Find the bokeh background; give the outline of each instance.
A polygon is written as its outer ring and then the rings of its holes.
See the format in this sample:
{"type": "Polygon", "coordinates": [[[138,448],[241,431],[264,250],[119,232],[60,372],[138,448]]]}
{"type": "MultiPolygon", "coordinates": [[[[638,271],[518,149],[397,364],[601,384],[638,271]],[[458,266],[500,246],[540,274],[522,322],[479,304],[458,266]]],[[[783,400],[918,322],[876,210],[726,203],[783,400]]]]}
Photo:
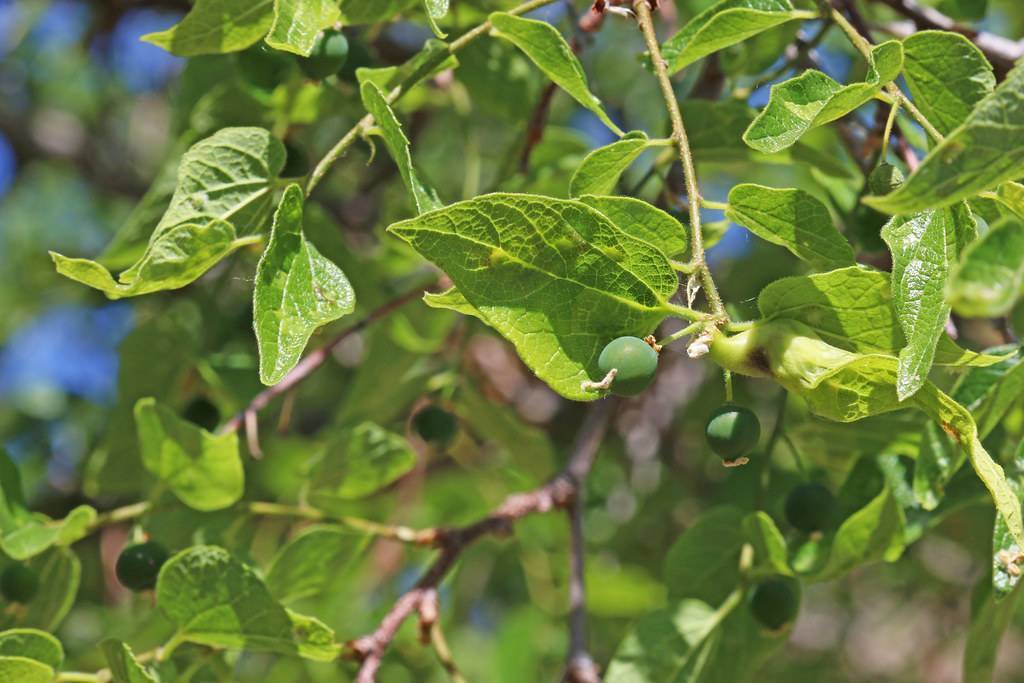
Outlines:
{"type": "MultiPolygon", "coordinates": [[[[114,303],[55,274],[47,251],[119,261],[110,241],[128,225],[147,225],[135,207],[186,133],[202,134],[227,123],[267,122],[317,156],[361,115],[354,88],[341,79],[323,100],[316,126],[266,92],[256,98],[260,107],[233,106],[222,75],[231,58],[212,58],[184,74],[185,62],[138,39],[173,24],[189,9],[185,0],[0,0],[0,440],[21,468],[33,508],[58,517],[85,499],[103,508],[131,501],[139,483],[109,464],[134,437],[122,409],[143,390],[132,382],[177,350],[152,344],[155,323],[174,319],[190,329],[189,372],[174,396],[182,409],[206,398],[226,417],[258,390],[247,295],[256,255],[243,254],[186,291],[114,303]]],[[[427,475],[359,508],[362,514],[419,526],[471,520],[505,493],[541,480],[555,469],[580,413],[527,375],[509,347],[494,336],[415,303],[394,321],[345,344],[326,369],[303,389],[285,433],[268,435],[258,485],[271,493],[288,489],[306,435],[341,415],[365,413],[398,424],[427,392],[469,377],[458,404],[465,429],[452,453],[427,475]]],[[[703,364],[669,353],[653,390],[624,409],[592,479],[586,514],[594,654],[606,662],[630,620],[664,603],[666,590],[659,579],[666,547],[705,509],[725,501],[748,506],[761,470],[728,473],[703,449],[700,424],[722,399],[721,381],[703,364]]],[[[992,511],[980,506],[960,511],[910,549],[898,564],[863,568],[840,580],[812,586],[789,644],[758,677],[761,681],[958,682],[971,588],[984,573],[992,511]]],[[[570,173],[587,151],[610,140],[598,122],[559,94],[554,101],[546,132],[524,173],[505,161],[544,85],[536,71],[514,56],[475,46],[462,61],[512,60],[515,79],[497,90],[485,72],[470,67],[425,89],[406,123],[419,164],[446,201],[500,187],[564,194],[570,173]]],[[[552,681],[565,651],[565,540],[562,520],[530,519],[509,543],[486,541],[469,553],[445,596],[449,640],[469,681],[552,681]]],[[[411,259],[381,232],[390,221],[409,215],[386,154],[371,161],[366,147],[354,151],[318,194],[314,238],[345,267],[363,302],[387,298],[378,280],[400,281],[411,259]]],[[[102,667],[95,645],[105,635],[123,635],[142,649],[160,624],[147,601],[120,592],[109,578],[111,550],[123,542],[124,529],[79,544],[86,568],[77,602],[59,635],[79,668],[102,667]]],[[[665,128],[653,79],[639,77],[640,38],[622,21],[610,21],[600,33],[586,37],[581,57],[596,91],[627,130],[665,128]]],[[[736,181],[829,188],[835,197],[855,197],[855,167],[835,133],[823,129],[808,137],[839,169],[758,164],[730,143],[708,144],[698,155],[706,195],[720,201],[736,181]]],[[[359,635],[428,559],[426,554],[384,544],[375,545],[317,613],[346,637],[359,635]]],[[[717,226],[724,235],[709,254],[727,299],[748,317],[760,287],[794,268],[788,256],[734,226],[717,226]]],[[[421,22],[398,22],[381,31],[352,33],[368,65],[398,63],[429,37],[421,22]]],[[[337,680],[335,669],[248,656],[235,664],[239,680],[337,680]]],[[[401,641],[382,678],[387,681],[443,680],[431,657],[409,638],[401,641]]],[[[1018,41],[1024,33],[1024,2],[992,0],[980,28],[1018,41]]],[[[1017,618],[1001,649],[998,681],[1024,681],[1024,618],[1017,618]]],[[[858,60],[832,35],[815,50],[823,68],[838,79],[854,75],[858,60]]],[[[737,389],[770,426],[778,396],[768,384],[744,382],[737,389]]],[[[537,15],[571,31],[573,3],[558,3],[537,15]]],[[[663,17],[685,19],[709,4],[706,0],[680,0],[663,17]]],[[[796,477],[784,449],[772,490],[782,492],[796,477]]],[[[252,529],[252,555],[261,557],[260,534],[277,540],[284,531],[272,525],[252,529]]],[[[869,105],[850,124],[855,135],[873,126],[876,114],[869,105]]],[[[627,186],[643,182],[653,159],[645,158],[627,175],[627,186]]],[[[188,535],[194,520],[165,520],[169,537],[188,535]]],[[[975,347],[998,341],[989,330],[967,330],[975,347]]],[[[663,199],[660,179],[643,183],[640,194],[663,199]]],[[[768,84],[754,84],[747,103],[765,103],[768,84]]],[[[679,89],[698,87],[695,68],[679,89]]],[[[669,174],[667,188],[679,194],[680,179],[669,174]]],[[[957,12],[957,0],[943,0],[944,10],[957,12]]]]}

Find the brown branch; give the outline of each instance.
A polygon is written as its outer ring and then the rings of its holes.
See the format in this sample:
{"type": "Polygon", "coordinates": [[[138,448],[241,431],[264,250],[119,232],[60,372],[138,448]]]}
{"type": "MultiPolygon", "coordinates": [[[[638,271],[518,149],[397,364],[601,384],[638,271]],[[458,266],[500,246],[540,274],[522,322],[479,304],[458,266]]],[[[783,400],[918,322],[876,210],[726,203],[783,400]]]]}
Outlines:
{"type": "Polygon", "coordinates": [[[413,587],[399,598],[383,618],[374,632],[347,644],[347,656],[362,662],[355,683],[374,683],[384,655],[403,623],[414,614],[419,613],[423,618],[423,604],[428,604],[427,613],[432,613],[429,605],[438,587],[467,548],[485,536],[508,537],[512,533],[515,522],[531,514],[548,512],[555,509],[567,509],[574,505],[581,485],[589,473],[607,428],[615,399],[605,399],[593,404],[580,428],[568,462],[564,470],[539,488],[526,492],[509,495],[489,516],[467,526],[437,530],[435,541],[440,553],[413,587]]]}
{"type": "MultiPolygon", "coordinates": [[[[961,25],[951,18],[936,9],[919,4],[916,0],[869,0],[872,2],[886,5],[899,14],[911,20],[919,31],[928,29],[949,31],[962,34],[975,44],[992,64],[1000,81],[1013,66],[1016,61],[1024,57],[1024,43],[961,25]]],[[[906,37],[911,31],[901,31],[898,26],[890,26],[885,29],[900,37],[906,37]]]]}
{"type": "Polygon", "coordinates": [[[570,547],[569,620],[570,640],[564,679],[567,683],[600,683],[600,677],[597,666],[590,655],[588,648],[584,554],[585,548],[582,524],[582,495],[577,495],[572,505],[568,511],[570,524],[570,547]]]}
{"type": "Polygon", "coordinates": [[[422,295],[424,291],[437,283],[438,279],[414,288],[373,310],[363,319],[343,331],[326,344],[308,354],[278,383],[257,394],[244,409],[219,428],[219,434],[237,431],[249,421],[254,420],[254,416],[276,398],[287,392],[311,374],[329,359],[334,349],[348,337],[363,330],[375,322],[389,315],[409,302],[422,295]]]}

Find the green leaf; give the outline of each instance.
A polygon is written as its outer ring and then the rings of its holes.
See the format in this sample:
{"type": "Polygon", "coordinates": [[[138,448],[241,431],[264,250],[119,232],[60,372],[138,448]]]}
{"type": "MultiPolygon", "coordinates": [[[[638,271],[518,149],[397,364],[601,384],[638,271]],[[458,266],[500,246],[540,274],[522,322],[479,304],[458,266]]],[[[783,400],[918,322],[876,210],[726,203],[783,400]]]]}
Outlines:
{"type": "Polygon", "coordinates": [[[308,528],[280,548],[272,561],[266,577],[266,584],[269,591],[276,599],[285,602],[316,596],[325,591],[349,562],[358,557],[367,540],[367,536],[339,526],[322,525],[308,528]]]}
{"type": "Polygon", "coordinates": [[[24,611],[9,623],[55,632],[73,605],[78,591],[81,575],[81,565],[76,555],[67,548],[55,548],[44,554],[31,559],[28,563],[30,567],[37,575],[42,589],[36,597],[24,607],[24,611]]]}
{"type": "Polygon", "coordinates": [[[270,652],[295,655],[319,661],[333,661],[341,651],[331,630],[319,621],[287,610],[274,599],[253,569],[236,560],[223,548],[212,546],[195,546],[175,555],[161,569],[156,588],[157,604],[170,621],[177,626],[177,639],[217,648],[270,652]]]}
{"type": "MultiPolygon", "coordinates": [[[[955,387],[953,396],[956,401],[970,410],[978,426],[979,437],[984,439],[1001,423],[1006,414],[1024,392],[1024,368],[1019,351],[997,364],[989,367],[973,369],[962,377],[955,387]]],[[[992,351],[1003,351],[1008,349],[1004,347],[992,351]]]]}
{"type": "Polygon", "coordinates": [[[468,303],[493,327],[513,343],[526,364],[557,392],[573,400],[594,400],[599,394],[581,389],[581,382],[601,377],[596,360],[605,343],[622,335],[644,336],[651,333],[668,311],[667,301],[677,290],[678,278],[661,252],[648,243],[625,234],[606,217],[581,202],[528,195],[492,194],[456,204],[392,226],[388,229],[411,244],[418,251],[445,271],[468,303]]]}
{"type": "MultiPolygon", "coordinates": [[[[825,273],[783,278],[765,286],[758,298],[759,309],[765,318],[795,320],[806,325],[831,345],[853,352],[896,356],[906,344],[894,307],[888,274],[855,265],[825,273]]],[[[977,353],[962,349],[943,332],[937,347],[934,361],[935,365],[984,367],[1001,362],[1005,356],[977,353]]]]}
{"type": "Polygon", "coordinates": [[[1003,636],[1009,626],[1016,611],[1022,590],[1011,590],[1008,595],[1000,599],[993,588],[991,578],[986,574],[978,582],[972,594],[970,625],[968,630],[963,658],[963,683],[992,683],[994,675],[999,646],[1003,636]]]}
{"type": "Polygon", "coordinates": [[[321,30],[332,26],[338,21],[340,14],[337,0],[274,0],[274,9],[273,20],[265,39],[266,43],[272,48],[308,57],[312,52],[317,36],[321,30]]]}
{"type": "Polygon", "coordinates": [[[681,258],[689,249],[687,230],[678,220],[662,210],[644,201],[630,197],[585,195],[579,198],[580,201],[602,213],[624,233],[645,241],[659,249],[662,253],[671,258],[681,258]]]}
{"type": "Polygon", "coordinates": [[[843,85],[820,71],[808,70],[799,76],[772,86],[768,104],[750,125],[742,137],[752,149],[768,153],[778,152],[791,146],[807,131],[840,118],[871,100],[883,86],[896,78],[900,72],[903,62],[902,45],[897,41],[889,41],[874,47],[865,82],[843,85]]]}
{"type": "Polygon", "coordinates": [[[430,39],[425,42],[423,48],[401,65],[375,68],[361,67],[356,69],[357,82],[362,86],[363,82],[371,81],[377,85],[383,93],[387,93],[400,85],[406,92],[424,80],[434,77],[440,72],[458,67],[460,62],[452,53],[450,45],[440,40],[430,39]]]}
{"type": "Polygon", "coordinates": [[[365,497],[392,483],[407,473],[416,465],[417,457],[406,439],[371,422],[363,422],[355,427],[344,431],[330,441],[321,460],[315,465],[311,479],[311,499],[323,503],[333,500],[352,500],[365,497]]]}
{"type": "Polygon", "coordinates": [[[619,140],[589,152],[574,173],[570,183],[570,197],[578,197],[585,195],[612,195],[623,172],[646,150],[665,145],[663,140],[650,140],[643,131],[632,131],[619,140]]]}
{"type": "Polygon", "coordinates": [[[138,662],[131,648],[125,643],[115,639],[107,639],[100,645],[102,649],[110,670],[113,683],[158,683],[158,678],[138,662]]]}
{"type": "Polygon", "coordinates": [[[826,565],[811,576],[815,580],[826,580],[840,576],[856,566],[884,560],[891,561],[898,559],[904,547],[904,534],[906,522],[902,508],[889,489],[885,489],[869,503],[849,516],[841,525],[832,538],[826,565]]]}
{"type": "Polygon", "coordinates": [[[183,287],[193,281],[234,250],[255,240],[251,237],[238,237],[261,229],[271,206],[273,185],[284,163],[285,155],[283,144],[263,128],[226,128],[192,146],[184,155],[178,168],[177,186],[168,208],[153,233],[142,257],[115,281],[107,269],[93,261],[69,258],[50,252],[58,271],[70,278],[102,291],[112,299],[183,287]]]}
{"type": "Polygon", "coordinates": [[[19,469],[0,445],[0,535],[5,534],[19,527],[30,519],[30,514],[26,506],[21,481],[19,469]]]}
{"type": "Polygon", "coordinates": [[[748,541],[754,549],[754,572],[771,576],[778,575],[789,576],[794,574],[788,563],[786,540],[772,518],[767,513],[760,511],[748,514],[743,520],[743,531],[748,541]]]}
{"type": "Polygon", "coordinates": [[[728,614],[735,606],[731,603],[717,610],[705,602],[694,599],[684,599],[663,610],[645,616],[632,626],[614,654],[603,680],[607,683],[681,683],[700,680],[705,665],[718,641],[716,631],[728,614]]]}
{"type": "Polygon", "coordinates": [[[345,25],[369,24],[393,18],[398,13],[412,6],[418,0],[341,0],[341,20],[345,25]]]}
{"type": "Polygon", "coordinates": [[[905,63],[904,75],[915,103],[928,120],[945,136],[964,122],[977,103],[992,92],[997,83],[991,67],[981,50],[962,34],[939,31],[922,31],[913,34],[903,41],[905,63]]]}
{"type": "Polygon", "coordinates": [[[208,270],[240,247],[251,244],[253,240],[238,240],[233,225],[224,221],[215,220],[205,225],[187,224],[175,226],[154,237],[143,256],[132,268],[135,275],[131,284],[116,281],[104,266],[90,259],[69,258],[54,252],[49,252],[58,272],[64,276],[103,292],[111,299],[116,299],[183,287],[193,282],[208,270]]]}
{"type": "Polygon", "coordinates": [[[559,32],[552,25],[542,21],[524,18],[498,12],[490,15],[489,19],[493,27],[493,34],[510,42],[524,52],[544,74],[582,105],[597,115],[606,126],[621,137],[625,134],[608,116],[598,99],[590,92],[586,75],[578,59],[559,32]]]}
{"type": "MultiPolygon", "coordinates": [[[[1018,541],[1013,537],[1013,533],[1003,516],[997,515],[993,525],[991,577],[988,583],[992,590],[994,599],[1000,601],[1007,597],[1020,583],[1020,573],[1010,573],[1009,568],[1010,564],[1019,565],[1019,559],[1022,547],[1018,541]]],[[[1017,480],[1010,480],[1010,485],[1014,493],[1019,497],[1021,492],[1021,486],[1017,480]]]]}
{"type": "Polygon", "coordinates": [[[305,238],[302,227],[304,195],[300,185],[292,184],[285,190],[275,216],[270,239],[258,265],[253,296],[254,322],[260,358],[260,379],[266,385],[276,384],[296,365],[313,333],[317,328],[352,312],[355,306],[354,292],[343,272],[318,252],[314,245],[305,238]]]}
{"type": "Polygon", "coordinates": [[[449,0],[422,0],[427,16],[429,26],[436,36],[440,38],[446,37],[446,34],[442,31],[437,22],[439,19],[443,19],[447,14],[449,9],[449,0]]]}
{"type": "Polygon", "coordinates": [[[377,124],[380,128],[385,145],[398,167],[402,178],[413,199],[418,214],[441,207],[441,203],[433,189],[424,184],[413,165],[410,150],[410,144],[403,131],[401,125],[378,86],[370,81],[362,82],[360,90],[363,103],[369,113],[373,115],[377,124]]]}
{"type": "Polygon", "coordinates": [[[40,630],[27,629],[11,629],[0,632],[0,680],[12,683],[20,683],[37,680],[49,683],[60,669],[64,660],[64,652],[61,643],[50,634],[40,630]],[[41,674],[43,669],[49,670],[49,678],[33,678],[37,671],[41,674]],[[32,675],[24,679],[11,675],[16,671],[24,671],[32,675]],[[40,667],[22,666],[30,662],[35,663],[40,667]]]}
{"type": "Polygon", "coordinates": [[[784,247],[800,259],[819,269],[830,269],[854,264],[854,250],[835,227],[826,206],[813,196],[799,189],[777,189],[751,184],[742,184],[733,187],[729,194],[726,215],[729,219],[745,227],[762,239],[784,247]]]}
{"type": "Polygon", "coordinates": [[[916,170],[899,189],[885,196],[866,197],[863,202],[882,212],[894,214],[907,214],[935,208],[945,207],[1011,180],[1024,176],[1024,105],[1019,94],[1024,90],[1024,66],[1016,66],[996,89],[977,104],[965,121],[931,151],[916,170]]]}
{"type": "Polygon", "coordinates": [[[177,417],[172,411],[151,398],[142,398],[136,403],[134,411],[143,462],[147,469],[167,485],[182,502],[196,510],[205,511],[219,510],[231,506],[240,499],[244,491],[244,471],[239,453],[237,433],[232,432],[221,434],[213,434],[177,417]]]}
{"type": "Polygon", "coordinates": [[[670,596],[674,598],[699,598],[713,604],[721,603],[736,586],[739,579],[739,562],[741,549],[746,539],[744,528],[744,514],[740,509],[730,506],[714,507],[701,516],[669,549],[665,556],[663,575],[670,596]]]}
{"type": "Polygon", "coordinates": [[[894,217],[881,231],[882,238],[889,247],[893,257],[892,282],[895,308],[908,343],[899,353],[900,365],[897,387],[900,400],[906,399],[919,389],[926,380],[932,364],[936,347],[948,320],[950,308],[945,299],[946,284],[962,247],[976,235],[976,225],[965,205],[948,209],[894,217]]]}
{"type": "Polygon", "coordinates": [[[990,227],[989,231],[966,248],[948,283],[946,295],[950,304],[958,314],[967,317],[993,318],[1008,314],[1019,299],[1024,287],[1024,221],[1015,217],[1007,217],[990,227]]]}
{"type": "Polygon", "coordinates": [[[252,45],[265,35],[274,20],[274,0],[197,0],[186,16],[176,25],[164,31],[144,35],[141,39],[164,49],[178,56],[187,57],[199,55],[240,51],[252,45]]]}
{"type": "Polygon", "coordinates": [[[4,534],[0,545],[5,553],[15,560],[24,560],[40,554],[54,546],[68,546],[85,537],[91,530],[97,519],[97,511],[89,505],[81,505],[72,510],[63,520],[34,519],[26,522],[13,531],[4,534]]]}
{"type": "Polygon", "coordinates": [[[795,9],[789,0],[723,0],[694,17],[677,33],[662,45],[662,55],[668,64],[669,72],[674,73],[703,57],[727,47],[744,41],[758,34],[790,21],[814,19],[818,17],[817,12],[795,9]]]}

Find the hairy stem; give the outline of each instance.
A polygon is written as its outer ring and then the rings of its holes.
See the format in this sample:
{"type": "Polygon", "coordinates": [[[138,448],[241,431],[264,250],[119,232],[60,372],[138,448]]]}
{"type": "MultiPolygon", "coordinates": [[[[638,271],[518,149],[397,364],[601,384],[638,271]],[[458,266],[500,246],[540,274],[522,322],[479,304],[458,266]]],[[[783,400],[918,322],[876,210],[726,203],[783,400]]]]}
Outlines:
{"type": "Polygon", "coordinates": [[[728,316],[706,261],[701,225],[700,212],[701,202],[694,164],[683,119],[660,48],[654,26],[651,8],[648,0],[635,0],[634,8],[659,84],[672,126],[672,139],[677,147],[684,174],[688,198],[691,227],[691,259],[695,272],[699,277],[712,311],[717,319],[727,320],[728,316]]]}
{"type": "MultiPolygon", "coordinates": [[[[375,121],[373,115],[367,114],[342,136],[317,164],[310,176],[306,188],[307,196],[311,194],[337,160],[343,156],[346,150],[374,125],[375,121]]],[[[448,56],[455,54],[491,29],[491,24],[488,20],[470,30],[449,44],[447,51],[439,54],[438,63],[448,56]]],[[[509,10],[508,14],[521,15],[551,3],[556,0],[530,0],[509,10]]],[[[401,82],[387,96],[387,103],[392,104],[401,98],[415,82],[401,82]]]]}

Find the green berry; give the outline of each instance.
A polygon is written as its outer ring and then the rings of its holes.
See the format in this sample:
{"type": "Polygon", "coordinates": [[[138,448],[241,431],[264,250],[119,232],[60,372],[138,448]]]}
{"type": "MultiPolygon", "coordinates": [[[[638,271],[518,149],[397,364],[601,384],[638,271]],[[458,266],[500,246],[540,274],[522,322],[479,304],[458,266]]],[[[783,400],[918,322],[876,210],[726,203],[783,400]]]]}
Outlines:
{"type": "Polygon", "coordinates": [[[206,430],[211,431],[220,423],[220,412],[216,405],[204,397],[198,397],[188,403],[183,412],[184,419],[206,430]]]}
{"type": "Polygon", "coordinates": [[[799,610],[799,593],[795,582],[779,578],[762,581],[757,584],[752,592],[750,600],[750,608],[754,617],[761,625],[770,630],[777,630],[788,624],[794,620],[799,610]]]}
{"type": "Polygon", "coordinates": [[[275,50],[261,42],[256,45],[236,54],[235,59],[238,70],[246,81],[252,85],[262,90],[272,90],[285,80],[288,75],[288,71],[295,67],[285,53],[275,50]]]}
{"type": "Polygon", "coordinates": [[[304,149],[290,142],[286,141],[284,144],[286,152],[286,159],[285,164],[280,174],[281,178],[300,178],[305,176],[309,171],[309,158],[304,149]]]}
{"type": "Polygon", "coordinates": [[[869,190],[872,195],[886,195],[898,189],[903,183],[905,179],[903,174],[899,168],[887,163],[881,163],[869,174],[867,185],[869,190]]]}
{"type": "Polygon", "coordinates": [[[785,503],[785,516],[788,522],[795,528],[806,533],[821,531],[828,528],[835,509],[835,498],[828,488],[818,483],[805,483],[794,488],[787,497],[785,503]]]}
{"type": "Polygon", "coordinates": [[[128,546],[124,548],[117,560],[115,568],[116,575],[120,583],[131,590],[137,592],[154,588],[160,568],[169,557],[167,550],[158,543],[150,541],[128,546]]]}
{"type": "Polygon", "coordinates": [[[705,430],[707,441],[712,450],[724,460],[729,461],[749,454],[758,444],[761,430],[759,420],[753,412],[741,406],[727,404],[720,407],[709,418],[705,430]]]}
{"type": "Polygon", "coordinates": [[[658,352],[648,343],[637,337],[624,336],[609,342],[602,351],[598,359],[598,366],[601,372],[607,374],[614,368],[617,373],[610,387],[612,392],[621,395],[635,395],[647,388],[654,378],[658,363],[658,352]]]}
{"type": "Polygon", "coordinates": [[[7,566],[0,577],[0,593],[8,602],[25,604],[30,601],[37,595],[39,588],[39,579],[36,573],[27,566],[21,563],[14,563],[7,566]]]}
{"type": "Polygon", "coordinates": [[[413,417],[412,424],[417,434],[426,442],[438,447],[442,448],[450,444],[457,434],[458,424],[454,415],[448,411],[435,405],[430,405],[421,410],[413,417]]]}
{"type": "Polygon", "coordinates": [[[300,69],[310,78],[316,80],[322,80],[339,72],[345,64],[348,56],[349,47],[347,38],[342,32],[335,30],[325,30],[317,38],[310,56],[299,60],[300,69]]]}

